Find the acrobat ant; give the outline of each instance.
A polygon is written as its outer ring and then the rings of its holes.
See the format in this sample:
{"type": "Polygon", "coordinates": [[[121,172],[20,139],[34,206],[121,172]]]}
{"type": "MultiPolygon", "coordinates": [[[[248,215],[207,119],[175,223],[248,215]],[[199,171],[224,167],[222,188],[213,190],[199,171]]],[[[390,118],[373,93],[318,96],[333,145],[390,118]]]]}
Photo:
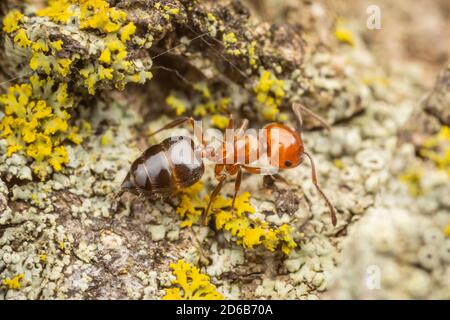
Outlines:
{"type": "Polygon", "coordinates": [[[158,144],[150,146],[133,164],[122,185],[122,190],[144,195],[169,195],[181,189],[189,187],[199,181],[204,173],[204,158],[211,160],[215,165],[215,177],[219,181],[212,193],[207,207],[203,214],[204,224],[212,204],[219,193],[227,177],[236,175],[232,207],[234,208],[236,196],[240,188],[243,171],[254,174],[268,174],[278,176],[269,169],[283,170],[295,168],[303,162],[305,157],[309,159],[312,171],[312,182],[328,206],[331,214],[331,221],[334,226],[337,222],[335,209],[321,189],[318,184],[315,164],[310,154],[305,150],[302,138],[303,123],[301,112],[306,112],[322,123],[325,127],[329,128],[325,121],[300,104],[294,103],[292,108],[299,122],[299,128],[295,130],[281,123],[270,123],[263,127],[262,134],[253,134],[246,132],[248,125],[248,120],[244,119],[234,131],[234,118],[230,117],[226,132],[226,136],[219,147],[213,148],[205,145],[202,132],[195,124],[195,120],[190,117],[183,117],[173,121],[156,131],[151,135],[186,124],[193,125],[195,136],[200,143],[197,147],[193,140],[185,136],[170,137],[158,144]],[[254,164],[266,161],[264,166],[254,164]]]}

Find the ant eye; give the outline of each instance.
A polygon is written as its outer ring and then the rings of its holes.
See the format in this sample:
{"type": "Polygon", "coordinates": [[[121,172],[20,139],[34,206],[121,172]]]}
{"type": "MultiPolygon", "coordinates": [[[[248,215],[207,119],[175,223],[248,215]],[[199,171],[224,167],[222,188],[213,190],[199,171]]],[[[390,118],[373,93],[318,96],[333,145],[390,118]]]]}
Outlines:
{"type": "Polygon", "coordinates": [[[286,160],[284,164],[285,164],[286,167],[290,167],[292,165],[291,161],[287,160],[286,160]]]}

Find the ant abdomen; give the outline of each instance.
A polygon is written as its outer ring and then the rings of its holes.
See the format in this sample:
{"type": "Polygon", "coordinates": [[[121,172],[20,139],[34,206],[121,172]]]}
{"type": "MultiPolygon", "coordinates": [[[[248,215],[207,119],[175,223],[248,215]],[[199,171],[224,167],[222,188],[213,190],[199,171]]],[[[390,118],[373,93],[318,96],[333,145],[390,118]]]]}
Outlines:
{"type": "Polygon", "coordinates": [[[154,145],[150,147],[138,158],[133,163],[130,170],[122,184],[122,188],[135,194],[156,195],[165,195],[190,186],[199,181],[204,172],[204,165],[200,155],[195,152],[195,148],[193,140],[188,137],[182,136],[167,138],[159,144],[154,145]]]}

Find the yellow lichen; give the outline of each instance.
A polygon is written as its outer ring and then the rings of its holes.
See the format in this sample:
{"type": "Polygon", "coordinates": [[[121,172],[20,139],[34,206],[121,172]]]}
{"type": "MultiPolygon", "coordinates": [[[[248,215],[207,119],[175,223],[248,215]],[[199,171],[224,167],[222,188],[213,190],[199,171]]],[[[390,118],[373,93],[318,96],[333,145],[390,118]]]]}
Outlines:
{"type": "MultiPolygon", "coordinates": [[[[38,11],[37,16],[46,17],[57,23],[66,24],[70,18],[76,18],[79,22],[79,30],[94,29],[102,33],[102,39],[103,45],[97,62],[88,64],[78,72],[84,78],[82,82],[91,95],[95,94],[102,81],[112,82],[115,88],[122,90],[128,82],[143,83],[147,80],[151,79],[152,75],[149,71],[137,71],[137,67],[128,60],[128,52],[125,43],[131,40],[137,29],[133,22],[128,22],[126,12],[112,7],[106,0],[66,0],[60,1],[50,0],[47,7],[38,11]]],[[[34,53],[29,65],[33,70],[44,71],[47,75],[53,69],[62,76],[67,76],[70,71],[70,66],[75,61],[62,59],[54,61],[52,56],[34,53]]]]}
{"type": "Polygon", "coordinates": [[[19,29],[15,37],[14,38],[14,42],[16,42],[20,47],[25,48],[29,47],[30,46],[32,42],[29,39],[24,29],[19,29]]]}
{"type": "Polygon", "coordinates": [[[256,54],[256,45],[257,45],[256,41],[252,41],[247,48],[248,52],[249,63],[252,68],[257,68],[257,61],[258,57],[256,54]]]}
{"type": "Polygon", "coordinates": [[[101,54],[99,58],[99,61],[109,65],[111,62],[111,52],[107,47],[101,54]]]}
{"type": "Polygon", "coordinates": [[[194,90],[200,93],[202,102],[194,107],[194,116],[201,117],[205,116],[210,113],[214,114],[214,113],[226,111],[228,106],[230,103],[230,99],[225,97],[217,99],[211,95],[211,93],[207,85],[203,82],[199,82],[194,85],[194,90]]]}
{"type": "Polygon", "coordinates": [[[336,159],[332,162],[334,162],[334,164],[336,167],[337,168],[341,170],[342,168],[343,170],[345,166],[343,162],[341,161],[343,160],[337,159],[336,159]]]}
{"type": "Polygon", "coordinates": [[[216,291],[216,287],[210,283],[210,279],[208,275],[202,274],[197,267],[183,261],[184,260],[180,260],[176,263],[169,264],[176,279],[172,281],[172,284],[177,287],[165,289],[166,292],[163,298],[165,300],[220,300],[224,299],[222,295],[216,291]]]}
{"type": "Polygon", "coordinates": [[[352,32],[345,24],[343,19],[338,19],[336,22],[335,32],[335,36],[339,41],[347,44],[354,47],[355,43],[354,36],[352,32]]]}
{"type": "MultiPolygon", "coordinates": [[[[285,254],[289,254],[291,250],[297,246],[292,236],[292,229],[289,225],[285,224],[273,230],[267,222],[256,219],[252,219],[251,215],[256,211],[250,203],[250,195],[247,191],[236,197],[235,210],[231,212],[232,199],[225,198],[219,195],[211,206],[210,214],[206,219],[214,219],[217,230],[223,230],[229,232],[235,239],[236,243],[246,248],[250,249],[256,246],[261,245],[270,251],[275,251],[279,246],[285,254]]],[[[208,196],[201,197],[199,193],[201,189],[197,188],[188,193],[183,192],[181,195],[181,202],[177,209],[177,213],[183,218],[182,227],[187,227],[199,223],[205,209],[209,200],[208,196]]]]}
{"type": "Polygon", "coordinates": [[[64,24],[68,23],[70,18],[76,15],[79,20],[81,29],[97,29],[105,33],[116,32],[119,30],[126,21],[127,14],[124,11],[111,8],[108,2],[104,0],[49,0],[47,7],[38,11],[37,16],[46,17],[55,22],[64,24]]]}
{"type": "MultiPolygon", "coordinates": [[[[81,144],[81,137],[77,134],[78,128],[72,126],[68,123],[73,102],[67,91],[67,80],[72,74],[72,65],[78,64],[83,57],[75,53],[69,57],[60,53],[65,47],[62,39],[50,39],[47,34],[34,33],[20,26],[25,17],[15,9],[6,15],[3,21],[3,30],[9,34],[17,46],[29,51],[28,67],[35,73],[24,83],[10,87],[7,93],[0,97],[0,106],[4,107],[5,115],[0,122],[0,137],[6,140],[8,144],[7,154],[21,153],[30,160],[33,171],[39,178],[44,179],[50,172],[62,170],[63,165],[69,163],[68,154],[63,144],[66,140],[81,144]],[[42,78],[44,73],[47,77],[42,78]]],[[[139,67],[127,60],[128,54],[125,42],[129,41],[136,30],[136,26],[127,20],[127,13],[110,6],[109,2],[104,0],[48,0],[46,8],[38,11],[36,16],[45,17],[56,23],[65,24],[72,18],[79,23],[79,30],[95,29],[102,41],[99,46],[99,59],[93,63],[85,63],[75,76],[81,75],[81,83],[85,85],[90,94],[95,94],[100,81],[111,82],[116,88],[121,89],[129,82],[143,83],[153,75],[142,66],[139,67]]]]}
{"type": "Polygon", "coordinates": [[[104,134],[103,134],[100,141],[103,146],[111,144],[113,141],[113,134],[111,130],[109,130],[104,134]]]}
{"type": "Polygon", "coordinates": [[[122,28],[120,38],[123,43],[127,42],[135,32],[136,31],[136,27],[133,22],[131,22],[122,28]]]}
{"type": "Polygon", "coordinates": [[[202,95],[205,99],[209,99],[211,98],[211,94],[209,89],[207,85],[203,82],[199,82],[194,85],[194,89],[202,94],[202,95]]]}
{"type": "Polygon", "coordinates": [[[3,280],[3,284],[9,289],[19,290],[21,287],[20,281],[24,278],[24,274],[19,274],[11,279],[5,279],[3,280]]]}
{"type": "Polygon", "coordinates": [[[260,244],[270,251],[275,251],[280,244],[282,250],[285,254],[289,254],[291,250],[297,246],[292,236],[292,229],[289,225],[285,224],[276,229],[270,228],[267,222],[250,219],[249,214],[254,213],[254,209],[250,204],[249,200],[250,194],[246,192],[237,197],[235,205],[236,211],[231,213],[227,210],[231,205],[231,199],[226,200],[222,199],[214,204],[213,209],[218,211],[215,215],[216,228],[219,230],[223,229],[230,232],[237,239],[236,242],[246,248],[252,248],[260,244]]]}
{"type": "Polygon", "coordinates": [[[225,45],[237,43],[237,39],[235,33],[231,32],[230,33],[224,34],[223,37],[223,41],[225,44],[225,45]]]}
{"type": "Polygon", "coordinates": [[[67,58],[63,58],[65,59],[56,59],[54,64],[55,70],[58,73],[64,77],[65,77],[69,74],[71,63],[72,65],[72,60],[67,58]]]}
{"type": "Polygon", "coordinates": [[[3,22],[3,30],[7,33],[11,33],[19,29],[19,24],[22,20],[24,16],[24,15],[17,10],[13,10],[10,12],[4,17],[3,22]]]}
{"type": "Polygon", "coordinates": [[[33,160],[32,168],[37,176],[44,179],[51,170],[60,171],[63,164],[68,164],[68,155],[62,143],[71,136],[70,140],[79,139],[74,133],[75,129],[68,124],[70,117],[68,110],[72,107],[73,101],[67,96],[67,84],[56,85],[50,78],[42,79],[37,76],[32,76],[29,83],[11,86],[6,94],[0,96],[0,106],[4,106],[5,116],[0,122],[0,137],[5,139],[8,143],[8,156],[20,152],[33,160]]]}
{"type": "Polygon", "coordinates": [[[53,21],[57,23],[67,23],[74,13],[71,8],[73,1],[69,0],[47,0],[47,7],[38,11],[37,14],[39,16],[44,16],[49,18],[53,21]]]}
{"type": "Polygon", "coordinates": [[[217,22],[217,19],[215,15],[209,12],[207,14],[207,18],[209,21],[214,23],[217,22]]]}
{"type": "Polygon", "coordinates": [[[162,6],[161,3],[156,2],[154,5],[154,8],[160,12],[162,16],[165,20],[170,20],[170,16],[176,16],[180,14],[180,9],[178,8],[174,8],[167,5],[162,6]]]}
{"type": "Polygon", "coordinates": [[[57,52],[61,51],[64,44],[62,40],[52,41],[47,40],[49,39],[39,39],[34,42],[30,41],[31,49],[31,57],[29,62],[29,66],[33,71],[42,72],[47,75],[51,75],[53,71],[60,76],[65,77],[69,74],[72,63],[72,59],[66,58],[57,58],[57,52]],[[48,55],[49,51],[52,54],[48,55]]]}
{"type": "Polygon", "coordinates": [[[62,40],[59,40],[55,41],[51,41],[50,43],[53,48],[57,51],[61,51],[62,49],[62,45],[64,44],[62,40]]]}
{"type": "MultiPolygon", "coordinates": [[[[39,39],[33,43],[32,46],[32,51],[35,52],[43,52],[45,53],[49,51],[49,45],[43,39],[39,39]]],[[[60,46],[57,47],[62,49],[62,42],[60,46]]]]}
{"type": "Polygon", "coordinates": [[[424,142],[420,151],[420,155],[434,162],[439,169],[445,171],[450,177],[450,127],[446,126],[442,126],[441,130],[435,135],[429,138],[424,142]]]}
{"type": "Polygon", "coordinates": [[[387,77],[385,76],[371,75],[363,78],[363,83],[369,86],[379,85],[384,87],[388,87],[390,83],[390,79],[387,77]]]}
{"type": "Polygon", "coordinates": [[[398,177],[400,181],[404,182],[407,186],[409,192],[412,196],[417,197],[423,195],[424,193],[423,186],[422,188],[421,182],[423,175],[423,171],[421,168],[417,167],[414,166],[407,169],[402,173],[398,177]]]}
{"type": "Polygon", "coordinates": [[[444,229],[444,234],[446,237],[450,237],[450,222],[444,229]]]}
{"type": "Polygon", "coordinates": [[[111,68],[106,68],[102,66],[99,66],[98,71],[98,78],[99,80],[103,80],[105,79],[110,80],[113,78],[113,74],[114,70],[111,68]]]}
{"type": "Polygon", "coordinates": [[[29,65],[31,69],[35,71],[39,69],[48,75],[50,74],[52,69],[51,66],[51,61],[49,57],[39,52],[34,52],[30,60],[30,61],[29,65]]]}
{"type": "Polygon", "coordinates": [[[235,56],[240,56],[242,53],[243,52],[239,49],[227,49],[226,53],[227,51],[227,55],[228,54],[235,56]]]}
{"type": "Polygon", "coordinates": [[[172,8],[166,11],[168,12],[168,13],[172,15],[178,15],[180,13],[180,9],[178,8],[172,8]]]}
{"type": "Polygon", "coordinates": [[[265,119],[271,121],[275,120],[279,112],[279,107],[283,98],[285,94],[284,85],[285,87],[284,81],[276,78],[270,71],[264,70],[261,75],[258,81],[254,87],[254,91],[256,95],[256,99],[259,104],[258,108],[265,119]]]}
{"type": "Polygon", "coordinates": [[[184,102],[173,95],[171,95],[167,97],[165,101],[167,105],[171,107],[174,111],[175,110],[176,115],[179,116],[185,113],[187,108],[184,102]]]}
{"type": "Polygon", "coordinates": [[[220,129],[224,129],[227,127],[229,120],[229,119],[227,116],[219,114],[216,114],[211,117],[211,123],[216,127],[220,129]]]}

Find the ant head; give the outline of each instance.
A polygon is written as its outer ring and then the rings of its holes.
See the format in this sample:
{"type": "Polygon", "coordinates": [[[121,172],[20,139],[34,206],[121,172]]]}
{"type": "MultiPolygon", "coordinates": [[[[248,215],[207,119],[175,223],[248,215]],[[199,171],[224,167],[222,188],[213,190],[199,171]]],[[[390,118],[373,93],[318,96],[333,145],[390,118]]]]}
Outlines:
{"type": "Polygon", "coordinates": [[[267,145],[268,146],[267,153],[271,165],[278,167],[280,169],[288,169],[293,168],[301,164],[303,160],[303,155],[304,149],[300,134],[296,131],[284,125],[276,123],[266,125],[267,145]]]}

